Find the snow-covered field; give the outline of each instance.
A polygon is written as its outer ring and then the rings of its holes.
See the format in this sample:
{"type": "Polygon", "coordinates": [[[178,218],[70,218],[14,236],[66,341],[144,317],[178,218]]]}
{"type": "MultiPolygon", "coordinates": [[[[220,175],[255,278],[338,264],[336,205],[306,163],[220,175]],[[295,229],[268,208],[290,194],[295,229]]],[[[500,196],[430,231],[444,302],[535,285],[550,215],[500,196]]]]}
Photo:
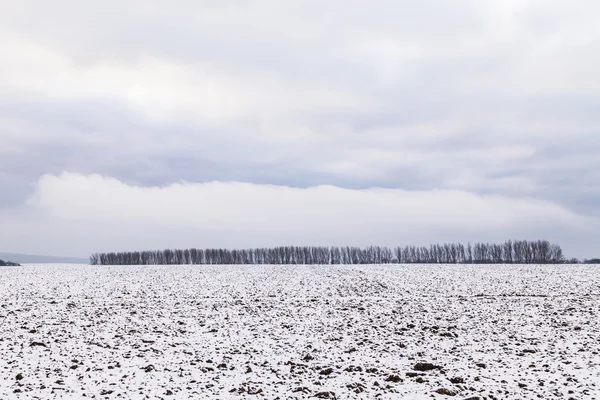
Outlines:
{"type": "Polygon", "coordinates": [[[600,266],[216,266],[110,267],[39,265],[0,268],[0,399],[105,398],[138,399],[150,398],[199,399],[298,399],[305,398],[423,399],[438,398],[479,399],[600,399],[600,266]]]}

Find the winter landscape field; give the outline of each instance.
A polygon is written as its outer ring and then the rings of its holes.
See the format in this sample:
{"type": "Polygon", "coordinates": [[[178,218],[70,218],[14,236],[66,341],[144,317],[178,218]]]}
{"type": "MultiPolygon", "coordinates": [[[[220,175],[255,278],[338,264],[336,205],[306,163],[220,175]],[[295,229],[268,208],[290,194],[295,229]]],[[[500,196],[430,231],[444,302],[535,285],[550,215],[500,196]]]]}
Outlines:
{"type": "Polygon", "coordinates": [[[0,268],[0,399],[113,399],[293,399],[314,398],[337,399],[600,399],[600,268],[592,265],[513,266],[508,265],[235,266],[171,266],[117,267],[74,265],[31,265],[0,268]]]}

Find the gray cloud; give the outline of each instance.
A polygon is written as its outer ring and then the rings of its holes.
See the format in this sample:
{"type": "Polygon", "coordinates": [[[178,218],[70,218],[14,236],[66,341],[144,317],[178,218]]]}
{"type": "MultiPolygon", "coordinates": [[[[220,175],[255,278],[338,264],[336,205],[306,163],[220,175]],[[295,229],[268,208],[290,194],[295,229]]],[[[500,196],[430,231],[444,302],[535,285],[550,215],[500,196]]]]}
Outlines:
{"type": "MultiPolygon", "coordinates": [[[[600,8],[594,1],[512,1],[489,3],[468,0],[388,1],[211,1],[108,1],[92,4],[63,0],[53,2],[11,1],[0,12],[0,49],[6,57],[0,69],[0,185],[5,193],[0,202],[1,215],[32,215],[24,209],[44,174],[59,176],[63,172],[104,175],[134,187],[163,187],[178,182],[247,182],[307,188],[318,185],[332,185],[347,189],[392,188],[410,191],[460,190],[473,194],[550,202],[594,222],[600,213],[600,134],[600,74],[600,34],[595,17],[600,8]]],[[[572,245],[583,256],[586,249],[572,245]]],[[[456,231],[457,240],[468,237],[456,231]]]]}

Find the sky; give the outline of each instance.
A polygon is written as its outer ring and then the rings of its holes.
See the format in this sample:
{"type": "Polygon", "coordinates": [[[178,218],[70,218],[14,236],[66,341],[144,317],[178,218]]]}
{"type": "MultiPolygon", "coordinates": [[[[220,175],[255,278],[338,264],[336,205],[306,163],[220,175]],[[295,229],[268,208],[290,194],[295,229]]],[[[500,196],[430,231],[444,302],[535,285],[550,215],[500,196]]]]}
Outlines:
{"type": "Polygon", "coordinates": [[[73,0],[0,0],[0,251],[86,257],[92,252],[195,247],[245,248],[284,245],[425,245],[441,242],[498,241],[509,239],[546,239],[561,245],[567,257],[600,257],[600,69],[600,2],[593,0],[412,0],[111,0],[84,2],[73,0]]]}

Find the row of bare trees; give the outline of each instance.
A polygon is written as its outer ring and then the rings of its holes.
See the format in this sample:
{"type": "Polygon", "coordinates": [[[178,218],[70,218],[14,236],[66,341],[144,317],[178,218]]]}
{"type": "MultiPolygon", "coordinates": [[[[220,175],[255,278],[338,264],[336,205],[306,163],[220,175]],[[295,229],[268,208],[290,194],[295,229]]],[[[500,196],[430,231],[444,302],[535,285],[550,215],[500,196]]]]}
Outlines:
{"type": "Polygon", "coordinates": [[[194,264],[382,264],[393,263],[408,264],[412,263],[457,264],[471,263],[484,264],[550,264],[563,263],[565,260],[560,246],[544,240],[534,241],[508,241],[501,244],[480,243],[470,244],[438,244],[427,247],[409,246],[392,248],[377,246],[363,248],[355,247],[300,247],[290,246],[239,250],[219,249],[207,249],[165,250],[101,253],[93,254],[90,258],[91,265],[171,265],[194,264]]]}

